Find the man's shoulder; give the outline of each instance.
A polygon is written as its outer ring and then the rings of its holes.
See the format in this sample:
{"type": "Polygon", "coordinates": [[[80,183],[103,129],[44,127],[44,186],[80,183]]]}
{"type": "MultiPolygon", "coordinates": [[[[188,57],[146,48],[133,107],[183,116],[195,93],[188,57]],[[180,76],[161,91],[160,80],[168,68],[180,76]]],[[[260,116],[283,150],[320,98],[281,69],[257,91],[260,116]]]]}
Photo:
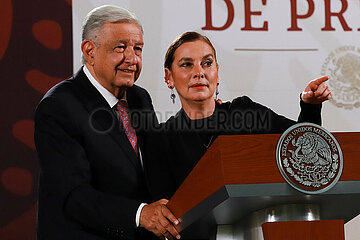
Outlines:
{"type": "Polygon", "coordinates": [[[152,104],[152,100],[148,91],[142,87],[139,86],[134,84],[133,86],[128,88],[127,91],[127,98],[130,105],[128,105],[134,108],[153,108],[152,104]]]}
{"type": "MultiPolygon", "coordinates": [[[[78,72],[71,77],[72,78],[66,79],[60,82],[47,91],[47,93],[43,96],[38,105],[37,110],[40,106],[44,105],[49,106],[55,105],[59,106],[60,105],[64,105],[64,103],[70,103],[76,101],[77,97],[76,96],[76,92],[80,92],[76,89],[82,88],[79,85],[77,80],[82,77],[84,76],[79,76],[79,72],[78,72]]],[[[68,105],[70,104],[65,104],[68,105]]]]}
{"type": "Polygon", "coordinates": [[[144,88],[138,85],[134,84],[132,87],[128,88],[128,92],[131,92],[132,94],[141,95],[145,95],[149,96],[149,92],[144,88]]]}
{"type": "Polygon", "coordinates": [[[44,95],[42,100],[49,98],[59,97],[61,95],[68,94],[70,93],[72,88],[73,88],[73,82],[71,77],[70,79],[66,79],[60,82],[47,91],[48,92],[44,95]]]}
{"type": "Polygon", "coordinates": [[[72,94],[75,88],[77,88],[77,83],[80,79],[85,77],[85,74],[81,71],[83,70],[79,70],[78,72],[73,75],[73,76],[60,82],[47,91],[43,98],[44,99],[51,97],[59,97],[63,95],[65,95],[72,94]]]}

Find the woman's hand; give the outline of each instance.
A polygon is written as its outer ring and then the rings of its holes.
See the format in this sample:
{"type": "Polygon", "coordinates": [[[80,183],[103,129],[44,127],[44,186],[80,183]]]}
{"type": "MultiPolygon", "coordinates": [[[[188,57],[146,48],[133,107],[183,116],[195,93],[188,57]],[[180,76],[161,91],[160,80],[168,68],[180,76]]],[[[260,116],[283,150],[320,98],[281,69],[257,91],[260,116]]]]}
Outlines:
{"type": "Polygon", "coordinates": [[[325,76],[318,78],[311,81],[309,83],[301,95],[301,98],[303,102],[313,104],[318,104],[323,102],[332,98],[332,94],[329,88],[325,83],[329,78],[328,76],[325,76]]]}

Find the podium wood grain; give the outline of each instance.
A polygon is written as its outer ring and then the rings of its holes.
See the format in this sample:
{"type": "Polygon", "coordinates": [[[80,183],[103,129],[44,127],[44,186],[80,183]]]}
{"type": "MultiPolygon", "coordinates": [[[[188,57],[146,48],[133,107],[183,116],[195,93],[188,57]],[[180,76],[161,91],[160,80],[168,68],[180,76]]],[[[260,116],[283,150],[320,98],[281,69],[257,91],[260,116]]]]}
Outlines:
{"type": "MultiPolygon", "coordinates": [[[[167,205],[172,212],[179,218],[203,201],[222,187],[226,185],[245,184],[276,183],[286,183],[278,169],[276,161],[276,149],[277,143],[281,135],[279,134],[262,134],[260,135],[245,135],[219,136],[201,159],[170,200],[167,205]]],[[[360,181],[360,133],[332,133],[340,144],[344,158],[344,166],[342,175],[339,181],[360,181]]]]}

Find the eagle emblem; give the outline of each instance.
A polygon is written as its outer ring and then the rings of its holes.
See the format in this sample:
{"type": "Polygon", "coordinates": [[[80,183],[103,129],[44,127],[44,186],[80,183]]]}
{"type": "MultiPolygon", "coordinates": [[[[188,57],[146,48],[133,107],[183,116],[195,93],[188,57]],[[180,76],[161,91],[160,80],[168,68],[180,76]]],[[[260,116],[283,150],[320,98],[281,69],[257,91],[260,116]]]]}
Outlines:
{"type": "Polygon", "coordinates": [[[314,124],[305,123],[307,124],[298,124],[292,127],[285,132],[278,143],[277,154],[278,165],[281,173],[290,184],[291,185],[301,189],[306,192],[322,192],[331,184],[340,177],[342,169],[342,159],[341,150],[335,138],[327,131],[321,127],[314,124]]]}

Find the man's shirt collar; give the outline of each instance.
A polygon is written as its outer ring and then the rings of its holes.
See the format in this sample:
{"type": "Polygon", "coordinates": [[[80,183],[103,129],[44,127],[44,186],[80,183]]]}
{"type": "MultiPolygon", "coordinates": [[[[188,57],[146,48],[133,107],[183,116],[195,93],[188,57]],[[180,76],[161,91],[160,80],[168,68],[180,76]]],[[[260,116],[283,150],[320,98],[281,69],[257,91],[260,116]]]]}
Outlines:
{"type": "MultiPolygon", "coordinates": [[[[98,82],[92,75],[86,66],[85,64],[83,67],[83,70],[85,74],[88,78],[89,80],[92,84],[100,93],[105,99],[111,108],[112,108],[118,103],[119,99],[117,98],[109,91],[98,82]]],[[[122,99],[126,101],[126,91],[122,99]]]]}

